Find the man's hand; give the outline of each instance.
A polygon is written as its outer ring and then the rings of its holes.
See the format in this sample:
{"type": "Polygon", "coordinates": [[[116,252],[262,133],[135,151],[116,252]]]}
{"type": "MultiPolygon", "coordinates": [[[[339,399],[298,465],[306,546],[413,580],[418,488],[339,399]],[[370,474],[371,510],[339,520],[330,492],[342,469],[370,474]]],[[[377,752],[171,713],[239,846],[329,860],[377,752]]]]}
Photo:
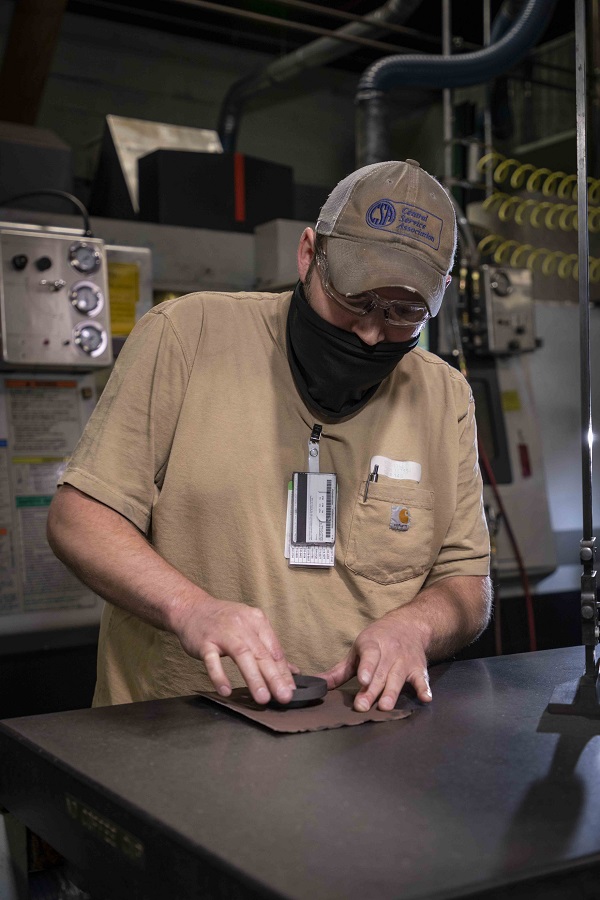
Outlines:
{"type": "Polygon", "coordinates": [[[357,674],[361,687],[354,700],[354,708],[358,711],[368,711],[378,699],[379,710],[392,710],[405,683],[412,684],[420,701],[429,703],[432,698],[429,683],[423,633],[401,615],[401,610],[397,610],[368,626],[359,634],[346,658],[320,677],[327,679],[329,690],[338,687],[357,674]]]}
{"type": "Polygon", "coordinates": [[[336,688],[357,674],[361,687],[355,698],[354,706],[357,711],[368,711],[377,700],[380,710],[392,710],[403,687],[407,682],[415,689],[418,699],[426,704],[432,699],[427,670],[427,660],[445,659],[476,638],[486,626],[491,612],[491,585],[488,577],[477,576],[451,576],[422,591],[412,602],[392,611],[366,627],[358,636],[346,658],[320,676],[327,680],[329,689],[336,688]]]}
{"type": "Polygon", "coordinates": [[[103,598],[158,628],[176,634],[187,654],[204,661],[216,690],[223,696],[230,695],[231,686],[224,672],[220,657],[229,656],[234,660],[257,702],[266,704],[272,695],[281,703],[289,702],[295,687],[291,672],[296,670],[287,661],[270,624],[262,612],[240,603],[218,600],[189,580],[161,557],[131,522],[109,507],[67,484],[61,487],[53,500],[48,520],[48,537],[53,551],[82,581],[103,598]]]}
{"type": "Polygon", "coordinates": [[[178,619],[176,633],[185,652],[204,661],[210,678],[219,694],[229,696],[231,692],[231,685],[221,662],[221,657],[230,657],[238,667],[255,701],[261,704],[267,703],[272,696],[283,705],[290,701],[295,685],[291,673],[295,668],[288,663],[280,644],[265,614],[260,610],[234,602],[219,600],[205,593],[202,600],[196,604],[192,599],[178,619]]]}

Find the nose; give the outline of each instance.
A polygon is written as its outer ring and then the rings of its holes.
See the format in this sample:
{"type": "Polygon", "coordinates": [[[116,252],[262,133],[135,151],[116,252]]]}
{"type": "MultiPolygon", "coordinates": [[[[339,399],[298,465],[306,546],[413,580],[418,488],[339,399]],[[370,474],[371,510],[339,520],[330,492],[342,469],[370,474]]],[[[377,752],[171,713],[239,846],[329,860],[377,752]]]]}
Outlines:
{"type": "Polygon", "coordinates": [[[386,335],[385,330],[385,320],[383,310],[376,309],[368,314],[356,320],[353,324],[352,331],[365,343],[372,346],[385,340],[386,335]]]}

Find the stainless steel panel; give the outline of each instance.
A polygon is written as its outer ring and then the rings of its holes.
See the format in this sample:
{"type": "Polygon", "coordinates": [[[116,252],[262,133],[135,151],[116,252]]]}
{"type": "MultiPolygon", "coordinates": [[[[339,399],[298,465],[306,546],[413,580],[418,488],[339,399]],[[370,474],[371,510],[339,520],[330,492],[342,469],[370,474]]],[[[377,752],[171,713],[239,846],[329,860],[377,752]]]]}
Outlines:
{"type": "Polygon", "coordinates": [[[1,364],[3,368],[30,368],[35,367],[84,371],[110,365],[112,361],[105,244],[101,239],[83,237],[72,233],[51,233],[22,228],[1,227],[0,232],[0,296],[1,364]],[[84,281],[96,289],[103,301],[88,311],[80,312],[71,300],[73,287],[84,281]],[[97,330],[102,337],[97,350],[87,354],[77,342],[77,333],[85,323],[97,330]],[[87,272],[83,266],[78,270],[74,259],[73,246],[85,244],[90,256],[95,251],[98,256],[98,267],[87,272]]]}

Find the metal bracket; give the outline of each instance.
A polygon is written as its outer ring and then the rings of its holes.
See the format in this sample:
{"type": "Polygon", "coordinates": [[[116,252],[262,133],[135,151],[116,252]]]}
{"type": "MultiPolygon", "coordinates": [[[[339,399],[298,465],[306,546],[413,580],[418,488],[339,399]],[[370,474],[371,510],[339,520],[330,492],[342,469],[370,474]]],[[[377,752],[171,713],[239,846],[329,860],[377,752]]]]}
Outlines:
{"type": "Polygon", "coordinates": [[[323,431],[323,426],[315,423],[312,430],[310,438],[310,442],[319,442],[321,437],[322,429],[323,431]]]}
{"type": "Polygon", "coordinates": [[[595,561],[596,547],[596,538],[595,536],[588,540],[582,539],[580,542],[580,559],[583,565],[587,563],[593,563],[595,561]]]}

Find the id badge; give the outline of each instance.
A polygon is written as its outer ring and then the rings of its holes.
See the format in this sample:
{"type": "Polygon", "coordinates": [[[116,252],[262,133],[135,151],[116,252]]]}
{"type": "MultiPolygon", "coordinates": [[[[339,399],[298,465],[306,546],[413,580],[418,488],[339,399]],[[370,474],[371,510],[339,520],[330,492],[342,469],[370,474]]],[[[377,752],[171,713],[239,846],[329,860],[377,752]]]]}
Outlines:
{"type": "Polygon", "coordinates": [[[335,563],[336,515],[337,499],[337,479],[335,473],[295,472],[288,486],[288,507],[286,537],[286,555],[291,566],[333,567],[335,563]]]}

